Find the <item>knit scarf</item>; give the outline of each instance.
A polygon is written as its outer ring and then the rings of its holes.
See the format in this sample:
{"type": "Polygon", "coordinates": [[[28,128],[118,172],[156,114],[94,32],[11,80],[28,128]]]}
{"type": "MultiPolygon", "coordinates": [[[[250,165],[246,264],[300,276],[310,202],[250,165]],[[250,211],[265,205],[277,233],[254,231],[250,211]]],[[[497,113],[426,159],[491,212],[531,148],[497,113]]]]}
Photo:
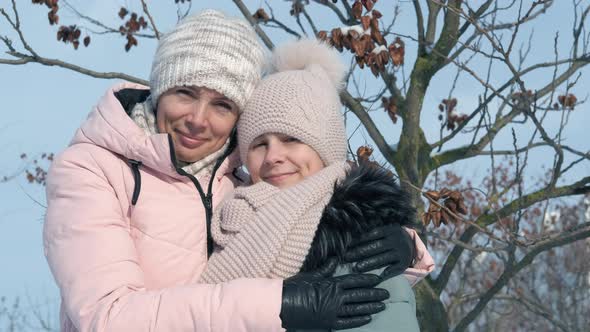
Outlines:
{"type": "MultiPolygon", "coordinates": [[[[208,182],[213,170],[214,162],[223,155],[229,144],[229,138],[222,147],[222,148],[200,160],[192,163],[179,162],[183,170],[199,179],[203,181],[208,182]]],[[[137,126],[144,130],[147,136],[158,134],[156,123],[156,118],[151,98],[149,96],[145,102],[136,104],[132,110],[130,116],[137,126]]]]}
{"type": "Polygon", "coordinates": [[[212,235],[215,242],[215,249],[201,278],[201,282],[210,283],[220,283],[239,278],[286,278],[298,273],[310,249],[324,209],[332,195],[336,182],[345,176],[346,170],[350,167],[344,161],[326,167],[293,186],[282,190],[264,182],[236,189],[233,198],[225,201],[215,212],[212,222],[212,235]]]}

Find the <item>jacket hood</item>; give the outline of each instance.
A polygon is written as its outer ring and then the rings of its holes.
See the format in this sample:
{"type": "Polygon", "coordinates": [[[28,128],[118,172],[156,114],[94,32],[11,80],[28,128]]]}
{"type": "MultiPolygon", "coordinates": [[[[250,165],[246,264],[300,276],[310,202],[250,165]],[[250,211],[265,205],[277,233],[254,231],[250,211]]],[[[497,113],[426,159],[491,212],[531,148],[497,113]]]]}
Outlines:
{"type": "MultiPolygon", "coordinates": [[[[88,143],[96,145],[131,160],[140,161],[144,166],[173,177],[182,178],[173,162],[173,157],[171,149],[171,142],[168,134],[147,135],[131,118],[127,113],[122,103],[116,96],[116,92],[126,89],[133,89],[149,91],[149,87],[132,83],[125,82],[116,85],[109,89],[92,110],[84,123],[80,126],[70,144],[88,143]]],[[[224,162],[218,170],[215,176],[219,178],[239,165],[239,158],[235,150],[224,162]]],[[[126,107],[132,107],[137,102],[125,101],[126,107]]]]}

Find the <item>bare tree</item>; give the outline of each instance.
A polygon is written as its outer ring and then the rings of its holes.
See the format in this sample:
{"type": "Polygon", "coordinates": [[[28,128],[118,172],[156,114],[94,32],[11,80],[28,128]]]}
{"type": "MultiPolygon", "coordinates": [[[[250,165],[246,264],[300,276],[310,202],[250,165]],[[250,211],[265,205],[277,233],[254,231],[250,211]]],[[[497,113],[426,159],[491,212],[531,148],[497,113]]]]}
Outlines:
{"type": "MultiPolygon", "coordinates": [[[[553,51],[535,52],[531,28],[548,22],[543,19],[557,7],[555,0],[493,0],[471,1],[454,0],[364,1],[291,0],[290,14],[275,12],[278,6],[269,2],[262,8],[248,8],[241,0],[232,0],[236,7],[250,22],[268,48],[274,48],[274,42],[267,33],[278,29],[286,37],[317,36],[347,55],[351,61],[347,87],[340,95],[352,136],[366,133],[377,151],[373,157],[371,147],[350,148],[351,158],[389,168],[408,191],[423,214],[417,226],[440,264],[435,274],[420,283],[416,290],[421,327],[425,331],[433,331],[523,328],[575,331],[588,324],[585,312],[590,311],[589,294],[575,294],[574,289],[588,287],[589,266],[582,258],[587,256],[590,221],[584,214],[587,204],[571,197],[590,194],[590,176],[567,177],[580,165],[588,165],[590,151],[581,151],[566,143],[569,118],[584,105],[576,94],[580,77],[590,59],[588,48],[590,37],[586,27],[590,4],[585,0],[569,1],[571,30],[551,37],[553,51]],[[453,167],[468,160],[489,162],[489,171],[479,179],[465,179],[452,172],[453,167]],[[441,79],[448,81],[448,94],[434,97],[441,102],[438,111],[424,108],[431,84],[441,79]],[[525,181],[534,171],[529,163],[532,154],[542,148],[549,166],[541,180],[525,181]],[[412,13],[414,26],[410,31],[399,25],[402,11],[407,16],[412,13]],[[462,90],[477,96],[478,102],[472,105],[456,97],[462,90]],[[380,128],[399,128],[399,138],[388,135],[380,128]],[[321,10],[332,14],[330,21],[315,14],[321,10]],[[384,109],[388,123],[384,123],[377,109],[384,109]],[[550,217],[558,208],[563,212],[559,218],[550,217]],[[336,26],[324,26],[327,21],[338,22],[336,26]],[[520,132],[531,132],[524,140],[520,132]],[[354,128],[355,118],[361,129],[354,128]]],[[[125,38],[125,51],[137,46],[142,38],[159,38],[160,33],[145,1],[139,1],[142,11],[136,14],[123,7],[117,14],[124,23],[117,29],[76,10],[67,0],[32,0],[48,7],[50,24],[59,25],[60,10],[68,10],[86,23],[88,35],[83,37],[78,26],[61,25],[58,31],[57,39],[78,49],[81,43],[90,48],[91,38],[125,38]]],[[[1,36],[6,52],[0,64],[19,65],[34,63],[59,67],[102,79],[118,78],[145,84],[147,80],[116,72],[99,72],[57,59],[46,58],[28,44],[22,30],[16,1],[12,0],[12,8],[1,8],[0,12],[13,30],[13,37],[1,36]]],[[[190,0],[175,0],[179,19],[190,12],[190,0]]]]}
{"type": "Polygon", "coordinates": [[[23,306],[22,299],[17,297],[11,304],[5,297],[0,297],[0,329],[7,332],[28,331],[42,331],[49,332],[58,331],[58,325],[56,321],[57,317],[56,307],[54,303],[47,301],[44,303],[34,303],[31,298],[27,297],[23,306]]]}

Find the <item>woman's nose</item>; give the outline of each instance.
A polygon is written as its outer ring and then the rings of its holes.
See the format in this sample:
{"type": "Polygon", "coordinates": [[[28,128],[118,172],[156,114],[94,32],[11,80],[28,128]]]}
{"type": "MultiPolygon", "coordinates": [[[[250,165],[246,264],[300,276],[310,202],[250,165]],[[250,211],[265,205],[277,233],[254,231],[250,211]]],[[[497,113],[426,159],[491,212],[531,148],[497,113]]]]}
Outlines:
{"type": "Polygon", "coordinates": [[[194,103],[189,114],[186,116],[187,126],[191,129],[201,129],[207,126],[209,113],[207,108],[208,104],[202,101],[198,100],[194,102],[194,103]]]}

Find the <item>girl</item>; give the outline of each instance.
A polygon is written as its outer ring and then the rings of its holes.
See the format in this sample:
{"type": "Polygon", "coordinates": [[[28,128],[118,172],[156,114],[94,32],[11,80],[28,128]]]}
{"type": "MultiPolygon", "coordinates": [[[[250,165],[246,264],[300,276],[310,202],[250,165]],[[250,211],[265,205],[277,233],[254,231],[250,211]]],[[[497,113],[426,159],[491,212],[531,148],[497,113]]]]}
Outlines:
{"type": "MultiPolygon", "coordinates": [[[[338,53],[315,40],[301,40],[276,49],[271,62],[275,72],[264,79],[255,90],[238,122],[238,143],[240,154],[251,176],[253,185],[236,189],[233,198],[226,201],[217,211],[212,223],[212,232],[216,247],[201,278],[201,282],[218,283],[240,278],[285,278],[284,291],[289,291],[288,278],[298,273],[313,270],[326,264],[338,268],[329,270],[336,275],[351,273],[345,253],[348,246],[359,239],[359,234],[368,234],[376,228],[386,226],[404,231],[402,226],[410,226],[415,219],[415,209],[411,206],[409,198],[385,170],[365,165],[352,169],[347,162],[347,141],[338,93],[344,76],[344,65],[340,62],[338,53]]],[[[386,279],[378,286],[388,290],[391,297],[385,303],[387,312],[375,315],[372,322],[357,331],[385,331],[394,326],[396,331],[418,331],[415,309],[415,300],[410,283],[432,271],[434,262],[422,245],[416,258],[421,264],[409,269],[405,278],[402,274],[412,263],[415,253],[400,253],[400,261],[395,269],[373,271],[386,279]]],[[[308,321],[287,322],[294,329],[312,329],[308,321]]],[[[411,237],[399,237],[411,242],[411,237]]]]}

